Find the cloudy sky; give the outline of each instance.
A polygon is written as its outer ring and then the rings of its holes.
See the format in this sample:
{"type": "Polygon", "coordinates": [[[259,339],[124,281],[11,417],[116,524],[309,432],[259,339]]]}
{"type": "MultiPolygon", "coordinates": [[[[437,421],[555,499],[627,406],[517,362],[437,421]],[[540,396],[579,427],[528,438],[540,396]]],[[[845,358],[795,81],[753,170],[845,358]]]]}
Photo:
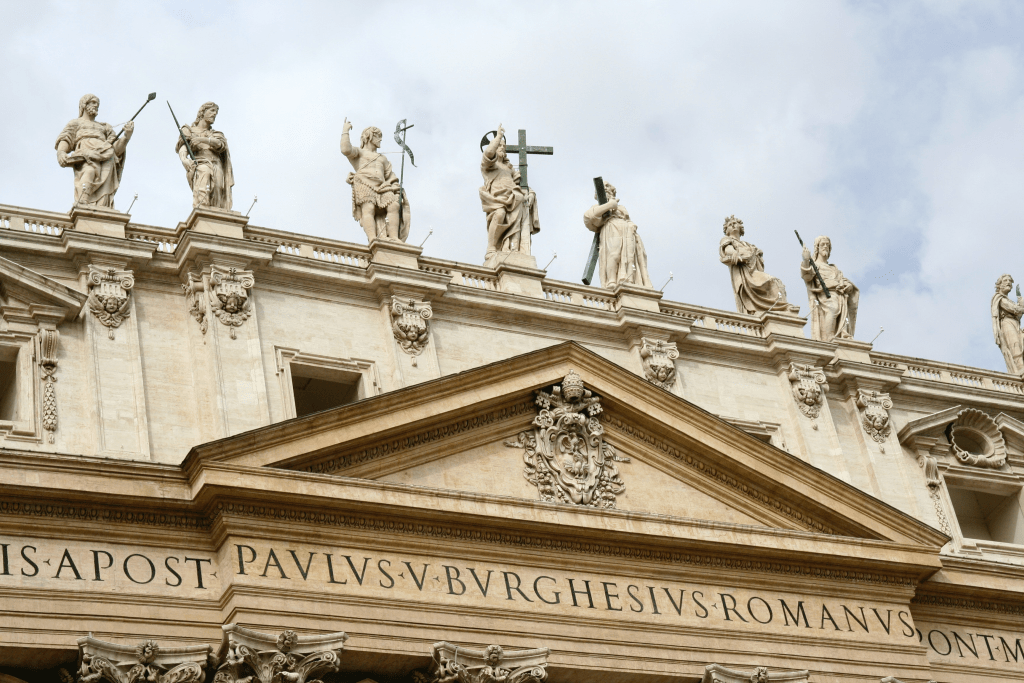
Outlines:
{"type": "Polygon", "coordinates": [[[101,97],[100,121],[123,123],[155,89],[159,97],[139,116],[117,202],[123,210],[137,192],[134,222],[173,227],[191,211],[191,194],[174,152],[175,130],[164,100],[170,100],[183,124],[208,99],[221,105],[216,125],[229,139],[235,171],[235,208],[245,211],[256,194],[253,224],[356,242],[366,238],[351,216],[348,162],[337,149],[343,118],[385,130],[385,152],[398,149],[389,135],[400,118],[415,124],[408,137],[418,164],[405,170],[414,216],[410,241],[418,244],[433,228],[426,255],[482,264],[486,228],[477,193],[481,135],[502,122],[509,131],[526,128],[530,144],[554,146],[555,156],[531,158],[530,184],[538,193],[542,229],[533,246],[540,266],[558,252],[549,276],[578,282],[592,237],[581,222],[598,174],[614,184],[645,240],[656,287],[675,274],[665,291],[668,299],[733,310],[727,270],[716,258],[723,220],[732,213],[746,222],[748,239],[764,249],[767,271],[786,281],[790,299],[807,311],[794,228],[807,240],[824,233],[834,240],[833,260],[863,290],[856,338],[868,341],[883,327],[876,349],[1000,370],[1005,366],[992,338],[989,305],[996,277],[1006,271],[1024,280],[1022,192],[1024,185],[1024,4],[1017,2],[764,2],[417,2],[53,3],[1,0],[0,203],[67,212],[72,202],[72,173],[56,164],[53,142],[86,91],[101,97]]]}

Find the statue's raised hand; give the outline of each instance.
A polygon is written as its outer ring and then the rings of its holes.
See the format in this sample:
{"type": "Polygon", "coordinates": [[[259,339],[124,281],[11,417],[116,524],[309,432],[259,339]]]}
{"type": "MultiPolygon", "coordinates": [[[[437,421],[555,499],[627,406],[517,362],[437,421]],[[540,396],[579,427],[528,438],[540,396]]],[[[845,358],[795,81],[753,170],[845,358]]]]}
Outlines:
{"type": "Polygon", "coordinates": [[[134,121],[128,121],[124,126],[123,132],[126,140],[131,138],[134,130],[134,121]]]}
{"type": "Polygon", "coordinates": [[[343,129],[342,134],[348,134],[353,127],[351,121],[350,123],[346,117],[343,124],[343,129]]]}

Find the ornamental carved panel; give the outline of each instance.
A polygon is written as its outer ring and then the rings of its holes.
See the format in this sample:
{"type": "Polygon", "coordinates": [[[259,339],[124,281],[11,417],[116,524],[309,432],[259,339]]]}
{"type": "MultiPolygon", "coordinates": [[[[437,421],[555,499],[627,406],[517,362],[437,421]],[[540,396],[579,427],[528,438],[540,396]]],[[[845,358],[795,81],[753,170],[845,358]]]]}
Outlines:
{"type": "Polygon", "coordinates": [[[888,410],[894,407],[889,395],[890,394],[860,389],[857,394],[856,405],[862,409],[862,425],[866,433],[876,442],[880,444],[884,443],[891,433],[891,424],[888,410]]]}
{"type": "Polygon", "coordinates": [[[465,648],[445,642],[435,643],[432,649],[431,665],[428,669],[411,672],[413,683],[542,683],[547,680],[547,665],[548,649],[530,649],[505,651],[500,645],[491,645],[483,650],[465,648]]]}
{"type": "Polygon", "coordinates": [[[641,339],[640,355],[643,363],[645,375],[648,381],[664,389],[671,389],[675,381],[676,375],[676,367],[674,362],[679,356],[676,342],[667,342],[660,340],[652,340],[645,337],[641,339]]]}
{"type": "Polygon", "coordinates": [[[108,331],[108,338],[112,340],[116,337],[114,331],[130,316],[130,296],[134,283],[133,273],[127,270],[103,269],[90,265],[87,280],[89,291],[89,307],[91,312],[108,331]]]}
{"type": "Polygon", "coordinates": [[[429,303],[393,296],[390,307],[393,333],[396,341],[403,350],[414,358],[422,353],[429,340],[429,320],[432,316],[432,309],[429,303]]]}
{"type": "Polygon", "coordinates": [[[320,683],[317,677],[323,674],[338,671],[345,640],[349,637],[343,632],[307,636],[288,629],[277,635],[258,632],[233,624],[224,626],[224,640],[220,652],[220,664],[214,677],[214,683],[320,683]]]}
{"type": "Polygon", "coordinates": [[[209,295],[209,300],[212,312],[220,322],[229,328],[231,339],[237,339],[236,329],[246,322],[252,313],[251,290],[254,285],[254,274],[250,271],[242,271],[235,268],[224,269],[214,266],[211,272],[211,278],[212,290],[209,295]]]}
{"type": "Polygon", "coordinates": [[[810,419],[816,419],[820,414],[821,409],[824,403],[825,393],[828,389],[828,385],[822,369],[810,365],[791,363],[788,375],[791,385],[794,398],[801,412],[810,419]]]}
{"type": "Polygon", "coordinates": [[[76,677],[62,670],[61,678],[67,683],[74,681],[78,683],[190,683],[203,683],[213,650],[209,645],[163,648],[155,640],[147,640],[136,646],[119,645],[98,640],[88,636],[78,640],[79,652],[79,666],[76,677]]]}
{"type": "Polygon", "coordinates": [[[599,399],[586,389],[579,375],[571,370],[561,383],[552,388],[551,392],[538,391],[535,399],[541,411],[533,421],[533,432],[521,432],[515,440],[505,442],[506,446],[525,449],[524,477],[537,487],[541,500],[601,508],[614,508],[617,496],[625,491],[625,484],[618,472],[616,462],[629,462],[629,458],[618,455],[615,448],[604,440],[604,428],[598,416],[603,410],[599,399]]]}

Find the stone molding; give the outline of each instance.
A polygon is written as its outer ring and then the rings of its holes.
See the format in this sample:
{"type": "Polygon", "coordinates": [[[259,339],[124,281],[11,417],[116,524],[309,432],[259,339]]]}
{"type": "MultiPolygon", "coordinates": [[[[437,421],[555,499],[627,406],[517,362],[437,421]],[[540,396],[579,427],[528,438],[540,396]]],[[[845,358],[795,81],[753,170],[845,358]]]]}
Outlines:
{"type": "Polygon", "coordinates": [[[131,290],[134,285],[134,277],[132,271],[98,267],[90,264],[87,276],[87,281],[90,293],[89,298],[90,310],[100,323],[107,328],[109,339],[114,340],[114,332],[131,314],[131,290]]]}
{"type": "Polygon", "coordinates": [[[968,610],[995,613],[1020,617],[1024,615],[1024,603],[1008,603],[1004,601],[997,602],[963,598],[957,598],[939,595],[917,593],[911,600],[911,604],[944,608],[955,610],[968,610]]]}
{"type": "Polygon", "coordinates": [[[79,657],[77,683],[98,683],[103,680],[109,683],[203,683],[206,677],[206,667],[211,664],[212,646],[201,645],[171,648],[160,647],[155,640],[142,641],[138,646],[122,645],[106,642],[88,636],[78,639],[79,657]]]}
{"type": "Polygon", "coordinates": [[[224,637],[218,656],[219,664],[212,683],[319,683],[315,677],[319,674],[338,671],[344,644],[348,637],[346,633],[340,632],[318,635],[300,635],[289,629],[277,635],[268,634],[244,628],[236,624],[223,625],[224,637]]]}
{"type": "Polygon", "coordinates": [[[392,330],[395,340],[405,353],[413,357],[413,365],[417,364],[415,358],[422,353],[429,341],[429,320],[433,314],[430,303],[393,295],[391,299],[389,309],[392,325],[392,330]]]}
{"type": "Polygon", "coordinates": [[[236,329],[245,323],[252,314],[251,291],[255,283],[253,271],[241,270],[234,267],[225,269],[213,264],[210,275],[211,291],[207,293],[211,310],[221,323],[228,327],[232,340],[237,338],[236,329]]]}
{"type": "Polygon", "coordinates": [[[547,680],[547,659],[551,651],[545,648],[504,651],[500,645],[490,645],[483,650],[462,647],[446,642],[433,644],[430,665],[426,670],[413,671],[411,677],[414,683],[542,683],[547,680]]]}
{"type": "Polygon", "coordinates": [[[643,366],[646,379],[653,384],[670,391],[676,382],[676,367],[674,361],[680,357],[676,343],[650,339],[642,336],[639,351],[643,366]]]}
{"type": "Polygon", "coordinates": [[[711,664],[705,667],[702,683],[767,683],[771,682],[794,683],[809,683],[809,670],[769,671],[768,667],[759,666],[751,670],[740,670],[732,669],[716,664],[711,664]]]}

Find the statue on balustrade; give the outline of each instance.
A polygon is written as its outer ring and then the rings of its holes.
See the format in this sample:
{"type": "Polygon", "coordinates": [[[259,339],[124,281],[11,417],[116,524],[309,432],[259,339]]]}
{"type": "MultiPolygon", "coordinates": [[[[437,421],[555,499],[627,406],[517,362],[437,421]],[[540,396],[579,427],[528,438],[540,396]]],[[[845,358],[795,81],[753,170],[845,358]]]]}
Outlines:
{"type": "Polygon", "coordinates": [[[1010,299],[1009,294],[1013,286],[1013,278],[1007,273],[998,278],[995,286],[996,292],[991,301],[991,312],[995,342],[1002,352],[1007,366],[1007,372],[1019,376],[1024,375],[1024,332],[1021,328],[1021,319],[1024,314],[1024,303],[1018,286],[1016,304],[1010,299]]]}
{"type": "Polygon", "coordinates": [[[400,186],[400,181],[386,157],[378,151],[383,135],[381,129],[371,126],[363,130],[358,148],[352,146],[349,135],[352,125],[346,118],[344,123],[340,146],[341,152],[350,162],[355,170],[348,175],[346,182],[352,186],[352,207],[353,217],[363,228],[370,242],[376,239],[405,242],[410,232],[411,210],[407,195],[400,186]]]}
{"type": "Polygon", "coordinates": [[[800,307],[787,303],[785,287],[781,280],[764,272],[763,252],[754,245],[741,239],[744,235],[744,223],[733,215],[725,219],[723,230],[725,236],[720,241],[719,253],[721,262],[729,267],[737,308],[740,313],[757,314],[770,311],[796,313],[800,307]]]}
{"type": "Polygon", "coordinates": [[[133,134],[134,124],[131,120],[125,124],[121,137],[115,133],[111,125],[96,121],[100,102],[97,96],[88,93],[79,100],[79,117],[69,121],[58,137],[55,145],[59,166],[72,167],[74,171],[74,200],[76,205],[114,209],[114,198],[123,171],[126,154],[126,147],[133,134]]]}
{"type": "Polygon", "coordinates": [[[812,338],[821,341],[831,341],[835,339],[850,339],[854,336],[859,299],[859,289],[834,265],[828,262],[831,252],[831,241],[826,235],[815,238],[813,255],[806,247],[802,251],[801,276],[806,284],[809,300],[812,338]],[[825,295],[811,262],[812,258],[829,292],[829,296],[825,295]]]}
{"type": "Polygon", "coordinates": [[[503,127],[499,125],[496,134],[483,151],[481,169],[484,184],[479,190],[482,207],[487,216],[487,245],[485,253],[485,266],[493,267],[506,258],[508,252],[531,253],[532,235],[540,230],[535,191],[521,186],[521,175],[517,167],[510,162],[506,153],[506,144],[503,127]]]}
{"type": "Polygon", "coordinates": [[[601,283],[604,288],[613,289],[618,285],[623,283],[652,288],[647,266],[647,255],[635,223],[631,222],[627,209],[618,202],[615,186],[604,181],[605,192],[608,199],[607,203],[593,206],[585,212],[584,223],[588,229],[600,235],[599,266],[601,283]]]}
{"type": "Polygon", "coordinates": [[[180,135],[177,139],[175,149],[186,171],[186,177],[193,193],[193,207],[204,206],[228,211],[232,208],[232,189],[234,182],[230,153],[224,134],[212,128],[220,108],[213,102],[206,102],[199,109],[194,124],[182,126],[180,135]],[[189,146],[195,159],[189,157],[189,146]],[[188,147],[183,141],[188,139],[188,147]]]}

